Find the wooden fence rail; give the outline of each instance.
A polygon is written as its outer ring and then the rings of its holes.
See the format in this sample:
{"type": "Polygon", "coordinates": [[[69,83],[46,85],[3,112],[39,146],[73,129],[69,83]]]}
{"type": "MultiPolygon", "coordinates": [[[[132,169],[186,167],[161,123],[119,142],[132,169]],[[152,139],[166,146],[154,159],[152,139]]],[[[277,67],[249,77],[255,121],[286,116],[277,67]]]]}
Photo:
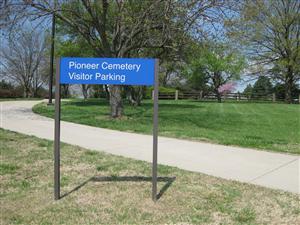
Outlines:
{"type": "MultiPolygon", "coordinates": [[[[213,93],[205,94],[204,95],[202,91],[196,92],[181,92],[177,90],[174,92],[159,92],[159,99],[174,100],[181,100],[186,99],[201,100],[205,101],[206,100],[217,100],[217,96],[213,93]]],[[[274,93],[267,95],[263,95],[257,94],[253,95],[249,95],[237,92],[238,93],[229,93],[223,94],[221,95],[222,101],[256,101],[277,102],[282,102],[285,100],[282,98],[277,98],[275,94],[276,93],[274,93]]],[[[294,99],[294,102],[300,104],[300,94],[298,99],[294,99]]]]}

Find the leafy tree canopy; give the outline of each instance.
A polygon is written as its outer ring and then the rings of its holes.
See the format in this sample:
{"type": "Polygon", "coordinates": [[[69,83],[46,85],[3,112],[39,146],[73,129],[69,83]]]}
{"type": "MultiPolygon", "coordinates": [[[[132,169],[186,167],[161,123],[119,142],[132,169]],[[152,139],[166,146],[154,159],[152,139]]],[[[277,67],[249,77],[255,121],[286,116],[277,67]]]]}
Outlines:
{"type": "Polygon", "coordinates": [[[245,66],[245,60],[236,50],[232,49],[227,45],[222,43],[210,43],[203,45],[199,45],[192,57],[191,61],[187,64],[184,72],[189,82],[195,86],[199,85],[200,88],[204,87],[207,83],[215,93],[220,101],[220,93],[218,89],[223,85],[230,81],[233,81],[239,79],[241,73],[245,66]]]}
{"type": "Polygon", "coordinates": [[[273,86],[269,78],[264,76],[260,76],[256,82],[254,84],[252,90],[252,95],[254,96],[261,97],[265,97],[269,95],[273,92],[273,86]]]}

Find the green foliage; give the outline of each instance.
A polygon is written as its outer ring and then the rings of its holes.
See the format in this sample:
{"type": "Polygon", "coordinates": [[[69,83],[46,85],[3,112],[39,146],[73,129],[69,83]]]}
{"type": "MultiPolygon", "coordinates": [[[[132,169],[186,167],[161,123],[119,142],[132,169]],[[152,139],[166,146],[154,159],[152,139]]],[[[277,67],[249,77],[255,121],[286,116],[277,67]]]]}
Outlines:
{"type": "Polygon", "coordinates": [[[203,73],[208,74],[220,72],[232,77],[232,79],[238,79],[240,74],[239,74],[242,69],[243,69],[244,63],[243,59],[236,53],[234,52],[230,52],[230,50],[226,49],[225,46],[215,46],[215,47],[207,49],[205,49],[198,59],[197,58],[195,63],[201,70],[202,68],[203,73]]]}
{"type": "Polygon", "coordinates": [[[0,82],[0,89],[5,90],[9,90],[14,88],[14,86],[10,83],[2,79],[0,82]]]}
{"type": "MultiPolygon", "coordinates": [[[[250,85],[249,83],[245,89],[244,89],[243,93],[250,97],[258,99],[267,97],[268,95],[270,96],[274,92],[276,96],[276,100],[282,101],[285,99],[286,91],[286,86],[282,83],[278,83],[273,86],[269,78],[262,76],[255,82],[254,86],[250,85]]],[[[293,99],[299,99],[300,89],[297,85],[293,85],[292,89],[292,93],[291,95],[293,99]]]]}
{"type": "Polygon", "coordinates": [[[63,40],[63,38],[58,39],[56,43],[56,47],[57,51],[56,50],[56,55],[60,57],[92,57],[94,53],[93,51],[86,42],[82,38],[78,37],[71,40],[63,40]]]}
{"type": "MultiPolygon", "coordinates": [[[[5,99],[12,98],[19,98],[23,97],[23,93],[24,93],[23,87],[19,86],[16,86],[16,87],[10,83],[4,80],[1,80],[0,83],[0,98],[7,98],[5,99]]],[[[41,96],[42,95],[38,95],[37,97],[41,96]]]]}
{"type": "Polygon", "coordinates": [[[92,85],[93,95],[94,98],[108,98],[108,94],[105,89],[105,86],[103,85],[92,85]]]}
{"type": "Polygon", "coordinates": [[[258,98],[265,97],[273,93],[273,86],[269,78],[264,76],[260,76],[256,82],[254,84],[252,90],[252,96],[254,96],[258,98]]]}
{"type": "Polygon", "coordinates": [[[93,57],[95,53],[95,51],[83,36],[79,35],[78,32],[70,28],[69,26],[58,19],[57,23],[56,24],[56,30],[55,51],[55,55],[58,57],[93,57]]]}
{"type": "Polygon", "coordinates": [[[252,92],[253,88],[251,84],[248,84],[244,90],[243,93],[244,94],[248,95],[246,96],[251,96],[252,94],[252,92]]]}
{"type": "MultiPolygon", "coordinates": [[[[176,89],[175,88],[167,87],[160,86],[159,88],[159,92],[164,93],[175,93],[176,91],[176,89]]],[[[146,90],[146,98],[152,98],[152,91],[155,89],[152,87],[148,87],[146,90]]]]}
{"type": "Polygon", "coordinates": [[[12,84],[4,80],[1,80],[0,83],[0,98],[12,98],[23,97],[23,90],[19,88],[14,87],[12,84]]]}
{"type": "Polygon", "coordinates": [[[245,66],[245,60],[237,51],[233,49],[228,45],[223,44],[219,43],[210,43],[197,48],[197,53],[194,53],[190,62],[185,67],[184,73],[190,85],[196,89],[207,90],[209,87],[216,92],[218,92],[218,88],[224,84],[230,81],[237,80],[240,78],[240,74],[245,66]]]}
{"type": "MultiPolygon", "coordinates": [[[[284,84],[278,83],[273,87],[273,92],[276,94],[276,98],[282,100],[286,99],[285,98],[286,90],[286,86],[284,84]]],[[[293,99],[298,99],[299,97],[300,92],[300,88],[298,84],[298,87],[297,85],[293,85],[291,91],[291,95],[293,99]]]]}

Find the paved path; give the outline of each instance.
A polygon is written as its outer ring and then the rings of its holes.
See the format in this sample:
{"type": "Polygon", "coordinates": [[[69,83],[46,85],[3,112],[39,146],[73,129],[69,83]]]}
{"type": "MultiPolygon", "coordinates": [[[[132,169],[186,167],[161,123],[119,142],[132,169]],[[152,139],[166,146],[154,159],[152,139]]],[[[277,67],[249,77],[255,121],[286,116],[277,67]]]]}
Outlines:
{"type": "MultiPolygon", "coordinates": [[[[300,182],[299,178],[300,160],[299,156],[266,152],[249,149],[197,142],[175,139],[171,138],[159,137],[159,143],[158,160],[160,164],[169,165],[192,171],[200,172],[218,177],[250,183],[300,194],[300,182]]],[[[61,122],[61,141],[95,150],[103,151],[114,154],[151,162],[152,158],[152,136],[122,132],[99,128],[67,122],[61,122]]],[[[1,127],[10,130],[47,139],[53,140],[54,132],[54,120],[34,114],[31,109],[39,101],[10,101],[10,102],[0,102],[1,112],[1,127]]]]}

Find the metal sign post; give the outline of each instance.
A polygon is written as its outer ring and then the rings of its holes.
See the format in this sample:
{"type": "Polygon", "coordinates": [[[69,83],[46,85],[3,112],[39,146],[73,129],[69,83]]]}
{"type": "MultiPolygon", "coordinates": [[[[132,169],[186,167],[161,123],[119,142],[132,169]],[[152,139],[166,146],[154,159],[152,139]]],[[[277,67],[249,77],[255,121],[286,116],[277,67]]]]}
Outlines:
{"type": "Polygon", "coordinates": [[[152,200],[155,201],[157,200],[157,158],[158,138],[158,104],[159,84],[159,61],[157,58],[155,61],[155,65],[154,84],[154,95],[153,99],[154,103],[153,108],[153,153],[152,172],[152,200]]]}
{"type": "Polygon", "coordinates": [[[105,84],[128,85],[154,85],[153,120],[153,151],[152,174],[152,197],[153,201],[157,201],[157,162],[158,140],[158,114],[159,64],[159,59],[135,59],[113,58],[73,58],[68,57],[64,58],[57,58],[56,63],[55,100],[55,120],[54,143],[54,199],[56,200],[60,199],[60,125],[61,103],[61,93],[60,84],[105,84]]]}
{"type": "Polygon", "coordinates": [[[56,67],[55,96],[55,126],[54,141],[55,139],[54,148],[54,197],[57,201],[60,197],[60,112],[61,98],[60,93],[61,95],[60,80],[60,59],[59,57],[56,61],[56,67]]]}

